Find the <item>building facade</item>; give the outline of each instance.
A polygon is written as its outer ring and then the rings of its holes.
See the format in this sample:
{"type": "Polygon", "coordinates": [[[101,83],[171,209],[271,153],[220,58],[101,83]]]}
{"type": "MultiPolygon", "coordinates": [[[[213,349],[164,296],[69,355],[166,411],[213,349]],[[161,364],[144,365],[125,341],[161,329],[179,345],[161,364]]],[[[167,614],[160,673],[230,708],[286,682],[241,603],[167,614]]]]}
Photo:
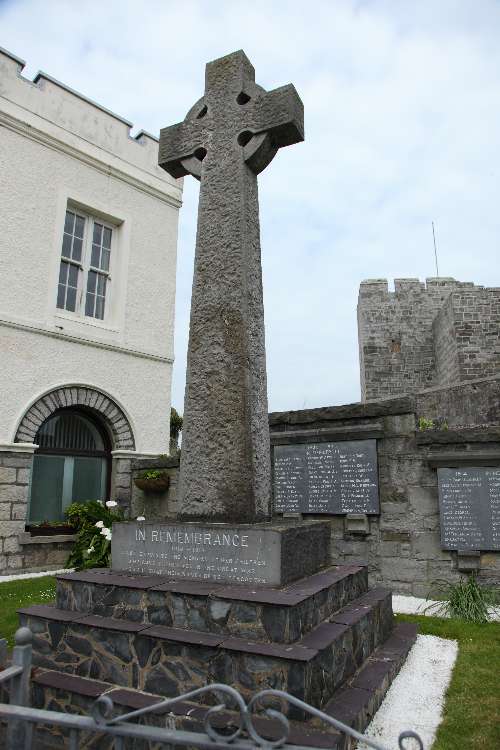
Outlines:
{"type": "Polygon", "coordinates": [[[417,393],[423,389],[451,385],[478,378],[492,377],[500,374],[500,288],[487,288],[449,278],[429,278],[425,283],[411,279],[394,279],[394,292],[389,291],[387,279],[365,280],[360,286],[358,305],[358,333],[362,400],[367,401],[417,393]]]}
{"type": "Polygon", "coordinates": [[[67,534],[49,538],[35,529],[37,523],[63,521],[66,505],[75,500],[116,498],[126,514],[130,504],[130,467],[132,459],[168,453],[173,341],[178,213],[182,197],[182,180],[174,180],[157,166],[157,139],[143,131],[131,138],[130,123],[41,72],[32,81],[22,76],[23,61],[1,49],[0,58],[0,378],[0,573],[62,567],[72,540],[67,534]]]}

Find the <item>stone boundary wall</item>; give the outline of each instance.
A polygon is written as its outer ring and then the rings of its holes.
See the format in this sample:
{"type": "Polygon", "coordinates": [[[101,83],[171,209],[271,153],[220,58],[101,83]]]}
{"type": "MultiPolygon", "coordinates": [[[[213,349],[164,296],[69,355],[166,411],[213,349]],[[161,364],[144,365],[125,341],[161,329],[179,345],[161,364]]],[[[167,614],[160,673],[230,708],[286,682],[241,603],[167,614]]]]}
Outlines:
{"type": "MultiPolygon", "coordinates": [[[[417,429],[417,416],[414,399],[407,398],[344,406],[270,414],[271,444],[284,442],[290,432],[290,442],[316,442],[330,438],[334,441],[363,439],[370,430],[381,435],[377,440],[380,504],[380,516],[368,516],[368,530],[350,525],[346,516],[311,516],[330,520],[333,562],[368,564],[370,585],[390,586],[395,592],[425,597],[433,590],[436,595],[434,584],[437,579],[457,582],[466,568],[456,552],[441,550],[438,496],[437,470],[430,465],[429,454],[436,458],[440,453],[449,455],[451,451],[473,454],[480,449],[493,455],[495,463],[500,463],[500,429],[467,429],[427,431],[423,433],[417,429]]],[[[483,552],[479,559],[478,581],[486,584],[500,585],[500,552],[483,552]]]]}

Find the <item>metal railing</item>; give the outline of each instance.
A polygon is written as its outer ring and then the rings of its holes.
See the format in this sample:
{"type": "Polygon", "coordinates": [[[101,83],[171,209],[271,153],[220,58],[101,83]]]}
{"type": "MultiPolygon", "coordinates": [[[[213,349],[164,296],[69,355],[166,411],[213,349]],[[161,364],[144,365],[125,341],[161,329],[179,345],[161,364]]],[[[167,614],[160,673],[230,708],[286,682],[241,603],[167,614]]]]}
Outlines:
{"type": "MultiPolygon", "coordinates": [[[[113,750],[125,750],[125,740],[142,740],[160,747],[181,746],[214,750],[247,750],[279,748],[286,750],[312,750],[311,748],[289,743],[290,723],[284,712],[286,703],[374,750],[390,750],[372,739],[310,705],[283,691],[268,689],[255,694],[247,703],[237,690],[227,685],[215,683],[173,698],[166,699],[144,708],[117,715],[111,697],[105,693],[95,700],[87,716],[37,709],[30,706],[31,645],[32,633],[28,628],[22,627],[16,631],[11,665],[0,672],[0,683],[10,683],[10,703],[0,703],[0,720],[7,721],[7,750],[32,750],[34,729],[39,724],[67,730],[69,750],[79,750],[82,733],[100,734],[113,739],[113,750]],[[164,727],[133,723],[136,719],[160,712],[164,713],[177,704],[208,694],[215,695],[220,704],[209,707],[204,718],[204,732],[175,729],[175,716],[171,713],[167,714],[164,727]],[[262,736],[257,730],[254,721],[258,708],[266,716],[277,721],[281,731],[276,739],[271,740],[262,736]],[[222,732],[214,723],[224,711],[232,711],[231,722],[226,722],[222,732]],[[270,702],[279,703],[279,709],[269,706],[270,702]]],[[[425,750],[422,741],[416,732],[406,731],[399,735],[398,744],[399,750],[425,750]]]]}

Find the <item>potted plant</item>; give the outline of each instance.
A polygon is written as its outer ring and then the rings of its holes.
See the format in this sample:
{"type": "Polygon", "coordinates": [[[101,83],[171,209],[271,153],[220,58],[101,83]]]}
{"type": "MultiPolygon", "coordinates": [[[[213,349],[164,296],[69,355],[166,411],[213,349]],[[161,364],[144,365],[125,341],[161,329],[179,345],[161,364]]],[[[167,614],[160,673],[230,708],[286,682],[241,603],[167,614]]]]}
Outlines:
{"type": "Polygon", "coordinates": [[[162,493],[169,489],[170,477],[166,470],[147,470],[140,473],[134,480],[135,485],[145,493],[162,493]]]}

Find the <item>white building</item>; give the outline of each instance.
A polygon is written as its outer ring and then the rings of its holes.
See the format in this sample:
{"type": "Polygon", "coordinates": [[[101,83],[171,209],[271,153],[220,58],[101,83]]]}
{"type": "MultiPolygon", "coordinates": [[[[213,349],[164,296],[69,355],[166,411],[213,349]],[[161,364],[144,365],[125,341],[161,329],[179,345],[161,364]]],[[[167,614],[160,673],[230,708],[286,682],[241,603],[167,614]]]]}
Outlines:
{"type": "Polygon", "coordinates": [[[173,343],[177,226],[183,186],[157,166],[157,139],[143,131],[131,138],[130,123],[41,72],[31,81],[21,75],[25,63],[5,50],[0,53],[0,573],[63,565],[70,545],[62,536],[52,543],[30,535],[25,527],[41,521],[63,519],[65,507],[74,500],[118,498],[126,509],[130,499],[130,461],[134,457],[168,452],[173,343]]]}

